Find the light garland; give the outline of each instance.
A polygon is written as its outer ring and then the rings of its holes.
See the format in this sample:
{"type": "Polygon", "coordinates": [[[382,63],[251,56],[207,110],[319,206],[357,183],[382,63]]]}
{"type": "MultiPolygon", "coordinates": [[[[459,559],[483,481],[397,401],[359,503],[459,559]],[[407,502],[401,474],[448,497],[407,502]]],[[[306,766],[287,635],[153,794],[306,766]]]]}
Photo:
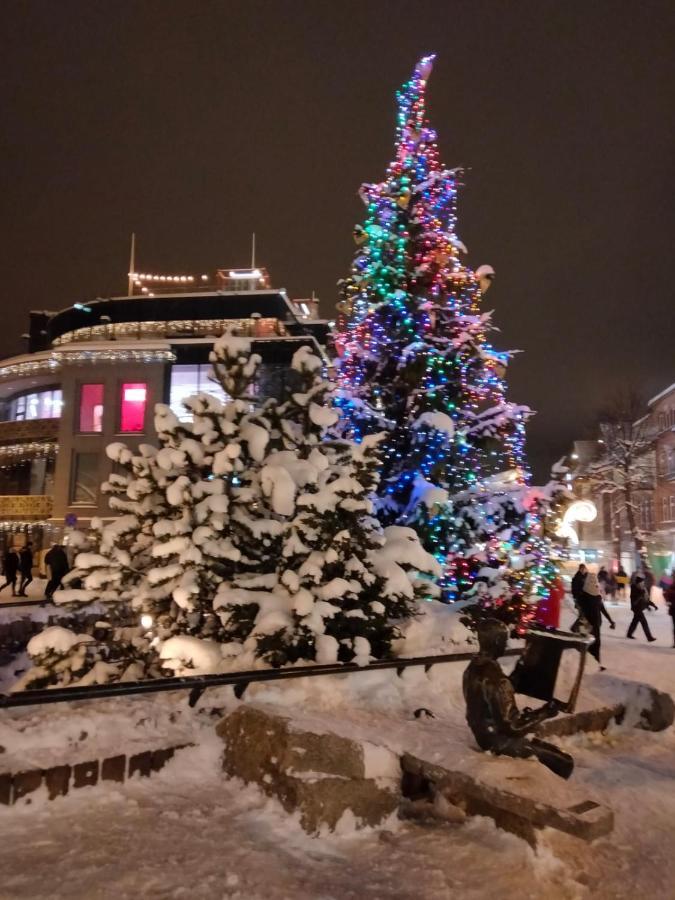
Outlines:
{"type": "Polygon", "coordinates": [[[509,572],[510,595],[528,596],[546,591],[550,570],[537,512],[524,508],[529,476],[524,450],[525,426],[530,410],[507,401],[505,376],[510,354],[495,350],[486,339],[492,327],[489,314],[481,313],[482,281],[460,258],[466,249],[456,234],[458,190],[462,171],[445,169],[440,162],[435,133],[425,117],[425,91],[434,56],[424,57],[397,96],[398,109],[395,156],[382,183],[363,185],[359,193],[367,209],[365,223],[356,226],[353,233],[357,248],[349,277],[342,284],[336,341],[339,357],[340,400],[348,432],[357,442],[367,433],[383,431],[379,515],[384,523],[413,524],[426,546],[446,569],[441,586],[450,599],[471,587],[480,566],[491,565],[509,572]],[[450,498],[427,509],[421,495],[426,486],[450,498]],[[509,478],[493,484],[496,474],[510,472],[509,478]],[[469,564],[467,557],[476,558],[480,565],[469,564]]]}
{"type": "Polygon", "coordinates": [[[39,360],[28,360],[24,362],[0,366],[0,380],[6,380],[19,377],[57,372],[65,365],[84,363],[113,362],[123,362],[130,361],[148,363],[175,361],[176,357],[174,352],[169,349],[146,349],[116,348],[112,347],[82,350],[53,350],[50,355],[39,360]]]}
{"type": "Polygon", "coordinates": [[[58,447],[57,443],[49,442],[34,441],[30,442],[0,446],[0,468],[8,468],[13,464],[22,461],[24,457],[27,460],[38,458],[55,458],[57,453],[58,447]]]}

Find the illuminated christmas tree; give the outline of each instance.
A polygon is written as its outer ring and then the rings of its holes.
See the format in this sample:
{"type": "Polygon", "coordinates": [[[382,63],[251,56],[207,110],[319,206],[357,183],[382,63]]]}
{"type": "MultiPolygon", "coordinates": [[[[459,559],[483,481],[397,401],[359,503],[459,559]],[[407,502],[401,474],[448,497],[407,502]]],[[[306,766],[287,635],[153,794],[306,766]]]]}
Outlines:
{"type": "Polygon", "coordinates": [[[414,525],[426,547],[445,568],[441,586],[447,599],[490,593],[493,601],[507,605],[534,594],[544,594],[553,571],[548,562],[547,543],[541,531],[535,499],[530,492],[524,452],[525,422],[531,411],[507,401],[505,374],[510,354],[496,351],[486,338],[493,329],[490,313],[481,312],[481,300],[495,273],[486,265],[473,272],[463,260],[466,250],[456,232],[458,192],[462,171],[442,167],[435,136],[425,115],[425,91],[434,56],[423,58],[397,96],[398,109],[395,154],[382,183],[362,185],[360,195],[367,208],[365,223],[353,229],[357,248],[349,276],[341,285],[337,345],[340,358],[340,400],[348,433],[357,440],[375,431],[385,431],[378,512],[383,523],[414,525]]]}

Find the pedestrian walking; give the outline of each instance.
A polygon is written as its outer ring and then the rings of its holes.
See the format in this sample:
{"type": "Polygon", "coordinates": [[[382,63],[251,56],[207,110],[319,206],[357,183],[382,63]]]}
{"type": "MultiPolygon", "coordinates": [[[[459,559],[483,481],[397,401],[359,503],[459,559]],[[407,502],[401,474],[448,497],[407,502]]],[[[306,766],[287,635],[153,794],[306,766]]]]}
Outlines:
{"type": "Polygon", "coordinates": [[[644,579],[641,575],[637,575],[631,588],[630,599],[633,618],[629,626],[627,633],[627,638],[631,640],[639,623],[642,627],[648,642],[652,642],[657,639],[652,635],[647,621],[644,614],[649,605],[649,603],[644,585],[644,579]]]}
{"type": "Polygon", "coordinates": [[[594,642],[589,648],[589,653],[595,657],[603,672],[606,667],[601,664],[601,627],[603,614],[608,620],[611,628],[615,629],[615,624],[609,615],[603,603],[601,591],[597,576],[593,573],[588,572],[584,581],[583,590],[580,597],[579,603],[582,614],[588,623],[594,638],[594,642]]]}
{"type": "Polygon", "coordinates": [[[571,627],[572,632],[578,632],[581,623],[582,613],[580,601],[586,576],[588,572],[586,565],[581,563],[571,581],[571,593],[577,614],[577,617],[571,627]]]}
{"type": "Polygon", "coordinates": [[[45,563],[49,568],[51,576],[47,584],[45,591],[45,595],[46,599],[51,600],[56,589],[63,589],[62,581],[69,570],[68,558],[64,549],[59,543],[55,543],[45,556],[45,563]]]}
{"type": "Polygon", "coordinates": [[[664,588],[664,599],[667,605],[669,614],[671,616],[673,625],[673,646],[675,649],[675,570],[673,570],[670,585],[664,588]]]}
{"type": "Polygon", "coordinates": [[[32,544],[28,541],[19,553],[19,569],[21,577],[19,592],[18,596],[27,597],[26,590],[32,581],[33,559],[32,544]]]}
{"type": "Polygon", "coordinates": [[[609,574],[605,566],[603,564],[600,568],[597,574],[597,577],[603,596],[607,596],[608,592],[609,574]]]}
{"type": "Polygon", "coordinates": [[[616,575],[617,589],[617,594],[623,599],[625,596],[625,591],[629,581],[628,576],[623,566],[619,565],[616,575]]]}
{"type": "Polygon", "coordinates": [[[0,587],[0,591],[4,590],[6,587],[11,586],[12,590],[12,596],[16,596],[16,584],[19,567],[19,557],[16,551],[13,547],[8,547],[3,558],[3,574],[6,580],[4,584],[0,587]]]}

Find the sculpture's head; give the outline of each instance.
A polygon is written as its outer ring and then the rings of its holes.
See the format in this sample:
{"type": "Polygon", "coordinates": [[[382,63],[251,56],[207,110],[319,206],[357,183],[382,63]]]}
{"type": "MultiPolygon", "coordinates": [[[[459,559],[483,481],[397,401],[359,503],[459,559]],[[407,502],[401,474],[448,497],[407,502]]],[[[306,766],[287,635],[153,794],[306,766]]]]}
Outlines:
{"type": "Polygon", "coordinates": [[[496,619],[487,619],[479,623],[477,630],[478,640],[481,654],[497,659],[504,654],[507,644],[509,632],[507,626],[502,622],[496,619]]]}

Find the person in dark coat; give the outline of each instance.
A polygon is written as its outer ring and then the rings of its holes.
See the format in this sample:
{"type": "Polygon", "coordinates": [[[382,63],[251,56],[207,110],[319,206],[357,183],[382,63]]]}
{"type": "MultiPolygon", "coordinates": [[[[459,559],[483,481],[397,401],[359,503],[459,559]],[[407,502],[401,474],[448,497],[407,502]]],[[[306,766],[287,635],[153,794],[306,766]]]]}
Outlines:
{"type": "Polygon", "coordinates": [[[634,639],[633,635],[638,625],[641,625],[648,641],[653,643],[656,639],[651,633],[648,623],[643,612],[649,607],[649,602],[644,585],[644,580],[642,576],[637,576],[631,588],[630,597],[631,609],[633,612],[633,618],[629,626],[627,633],[627,638],[634,639]]]}
{"type": "Polygon", "coordinates": [[[4,556],[3,563],[3,573],[6,580],[4,584],[0,587],[0,591],[11,585],[12,589],[12,596],[16,596],[16,584],[19,567],[19,557],[16,551],[13,547],[8,547],[4,556]]]}
{"type": "Polygon", "coordinates": [[[673,623],[673,646],[675,649],[675,570],[673,570],[671,583],[664,588],[664,599],[667,605],[668,611],[673,623]]]}
{"type": "Polygon", "coordinates": [[[578,632],[582,616],[580,604],[580,599],[583,592],[583,587],[588,570],[585,564],[581,563],[571,582],[571,592],[577,613],[577,617],[571,628],[571,632],[578,632]]]}
{"type": "Polygon", "coordinates": [[[64,549],[60,544],[55,543],[45,556],[45,563],[49,568],[51,576],[47,584],[45,591],[45,595],[48,600],[51,600],[55,591],[60,588],[63,588],[62,581],[69,570],[68,558],[64,549]]]}
{"type": "Polygon", "coordinates": [[[27,596],[26,589],[33,580],[32,572],[33,568],[33,558],[32,545],[29,541],[21,550],[19,556],[20,560],[19,565],[19,569],[21,577],[19,592],[18,596],[27,596]]]}

